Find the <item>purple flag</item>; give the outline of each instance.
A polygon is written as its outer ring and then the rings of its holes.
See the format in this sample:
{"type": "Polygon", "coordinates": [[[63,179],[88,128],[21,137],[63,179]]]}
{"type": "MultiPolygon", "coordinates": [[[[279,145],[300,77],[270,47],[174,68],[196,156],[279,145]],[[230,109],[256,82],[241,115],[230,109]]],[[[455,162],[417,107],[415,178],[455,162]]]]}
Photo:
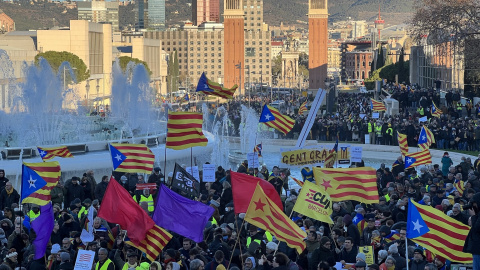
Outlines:
{"type": "Polygon", "coordinates": [[[36,232],[36,237],[33,243],[35,250],[35,254],[34,259],[36,260],[42,258],[45,254],[46,248],[51,236],[54,226],[54,217],[53,210],[51,202],[43,206],[40,206],[40,215],[30,223],[32,228],[36,232]]]}
{"type": "Polygon", "coordinates": [[[193,240],[198,243],[203,241],[203,231],[209,219],[215,210],[213,208],[200,202],[191,200],[183,197],[179,195],[165,186],[161,184],[153,217],[154,222],[159,226],[163,228],[174,232],[193,240]]]}

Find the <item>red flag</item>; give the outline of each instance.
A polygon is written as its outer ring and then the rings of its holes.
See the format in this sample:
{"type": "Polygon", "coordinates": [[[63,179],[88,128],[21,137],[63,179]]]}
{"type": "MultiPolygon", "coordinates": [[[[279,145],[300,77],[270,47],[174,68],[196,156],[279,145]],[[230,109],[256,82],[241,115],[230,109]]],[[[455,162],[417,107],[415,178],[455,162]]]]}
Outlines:
{"type": "Polygon", "coordinates": [[[248,175],[231,171],[230,173],[231,177],[232,189],[234,206],[234,210],[236,214],[241,213],[246,213],[248,209],[250,202],[258,182],[262,188],[264,193],[283,211],[283,205],[280,197],[271,183],[262,179],[248,175]]]}
{"type": "Polygon", "coordinates": [[[122,229],[127,230],[127,235],[134,244],[139,245],[141,241],[145,239],[147,233],[155,224],[153,220],[148,215],[133,199],[125,189],[112,177],[108,185],[98,213],[98,216],[111,223],[118,224],[120,225],[122,229]]]}

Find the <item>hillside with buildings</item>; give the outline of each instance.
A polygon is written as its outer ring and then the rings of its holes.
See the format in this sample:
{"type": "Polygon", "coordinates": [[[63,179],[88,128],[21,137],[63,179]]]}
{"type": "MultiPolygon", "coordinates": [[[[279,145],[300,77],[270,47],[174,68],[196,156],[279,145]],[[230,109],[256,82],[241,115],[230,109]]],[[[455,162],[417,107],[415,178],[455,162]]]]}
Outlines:
{"type": "MultiPolygon", "coordinates": [[[[77,18],[78,11],[75,2],[70,3],[66,2],[59,3],[37,2],[17,1],[13,3],[1,1],[0,8],[15,21],[17,30],[41,29],[51,28],[55,26],[68,26],[68,21],[77,18]]],[[[308,0],[264,0],[264,22],[273,26],[278,26],[282,23],[288,25],[306,26],[308,21],[307,13],[308,5],[308,0]]],[[[371,21],[378,16],[379,0],[359,0],[355,1],[347,0],[339,0],[337,1],[329,1],[329,6],[330,22],[345,20],[349,17],[355,20],[364,20],[371,21]]],[[[386,21],[386,24],[397,24],[408,21],[412,7],[412,0],[399,1],[385,0],[381,5],[382,18],[386,21]]],[[[183,24],[184,21],[191,20],[191,0],[166,0],[166,23],[167,27],[177,27],[183,24]]],[[[120,4],[119,13],[119,21],[120,27],[130,26],[134,23],[133,5],[124,6],[120,4]]],[[[220,10],[223,10],[223,1],[220,1],[220,10]]]]}

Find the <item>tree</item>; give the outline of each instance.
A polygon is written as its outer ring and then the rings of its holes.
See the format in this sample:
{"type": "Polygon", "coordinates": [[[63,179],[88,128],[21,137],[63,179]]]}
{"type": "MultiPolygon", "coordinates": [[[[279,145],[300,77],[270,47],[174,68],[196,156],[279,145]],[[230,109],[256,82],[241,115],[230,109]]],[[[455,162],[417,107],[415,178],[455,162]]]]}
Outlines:
{"type": "Polygon", "coordinates": [[[383,67],[385,63],[384,60],[384,51],[382,46],[380,42],[380,44],[378,49],[379,51],[377,59],[376,68],[377,70],[383,67]]]}
{"type": "Polygon", "coordinates": [[[309,58],[308,54],[307,54],[303,52],[299,54],[299,66],[304,66],[308,71],[309,62],[309,58]]]}
{"type": "Polygon", "coordinates": [[[406,81],[405,67],[404,54],[404,48],[402,47],[399,58],[398,65],[398,78],[399,82],[403,82],[406,81]]]}
{"type": "Polygon", "coordinates": [[[143,64],[146,69],[149,75],[153,74],[152,73],[148,66],[148,64],[144,61],[137,59],[139,58],[134,58],[127,56],[123,56],[119,57],[119,64],[122,70],[123,71],[125,72],[127,66],[130,62],[134,62],[136,64],[143,64]]]}
{"type": "Polygon", "coordinates": [[[280,78],[282,69],[282,56],[280,53],[278,56],[274,58],[272,62],[271,69],[272,77],[280,78]]]}
{"type": "Polygon", "coordinates": [[[83,60],[76,55],[69,52],[64,51],[60,52],[56,51],[48,51],[46,52],[37,54],[35,57],[35,64],[38,65],[40,58],[44,58],[50,65],[52,69],[58,73],[59,69],[63,62],[69,62],[70,66],[73,70],[77,81],[77,83],[84,81],[90,77],[90,73],[86,65],[83,60]]]}

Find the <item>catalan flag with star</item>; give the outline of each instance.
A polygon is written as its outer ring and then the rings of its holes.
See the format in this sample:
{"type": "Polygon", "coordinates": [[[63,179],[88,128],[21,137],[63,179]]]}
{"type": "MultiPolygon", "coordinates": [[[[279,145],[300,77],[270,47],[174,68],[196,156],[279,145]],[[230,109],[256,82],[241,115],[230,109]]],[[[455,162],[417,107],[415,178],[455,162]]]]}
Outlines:
{"type": "Polygon", "coordinates": [[[412,240],[417,244],[422,246],[434,253],[443,257],[453,262],[468,263],[473,263],[472,254],[464,253],[463,249],[470,227],[446,215],[440,210],[427,206],[421,205],[411,200],[408,205],[407,224],[407,238],[412,240]]]}
{"type": "Polygon", "coordinates": [[[432,143],[435,143],[435,140],[433,132],[430,131],[426,126],[422,126],[421,133],[420,131],[418,142],[418,147],[422,150],[429,149],[432,143]]]}
{"type": "Polygon", "coordinates": [[[50,191],[56,186],[61,175],[61,169],[59,164],[56,160],[52,162],[30,163],[23,163],[22,168],[22,178],[21,199],[21,203],[32,203],[41,206],[48,204],[51,200],[50,191]]]}
{"type": "Polygon", "coordinates": [[[207,95],[211,95],[227,99],[233,99],[234,94],[238,87],[239,86],[235,85],[231,88],[230,89],[223,87],[219,84],[212,81],[207,78],[204,71],[201,76],[197,85],[196,93],[197,92],[201,92],[207,95]]]}
{"type": "Polygon", "coordinates": [[[437,107],[433,101],[432,100],[431,111],[431,115],[434,117],[440,118],[440,116],[443,112],[437,107]]]}
{"type": "Polygon", "coordinates": [[[374,100],[375,99],[371,99],[371,103],[370,106],[372,111],[386,111],[386,108],[383,102],[374,100]]]}
{"type": "Polygon", "coordinates": [[[370,167],[352,168],[322,168],[314,167],[313,170],[317,185],[323,188],[324,192],[328,192],[333,202],[348,200],[353,200],[368,204],[378,203],[379,199],[376,181],[376,170],[370,167]]]}
{"type": "Polygon", "coordinates": [[[180,150],[189,148],[197,146],[207,146],[208,140],[203,133],[202,129],[203,121],[203,116],[201,113],[191,112],[169,112],[168,117],[167,126],[167,130],[166,147],[172,149],[176,150],[180,150]]]}
{"type": "Polygon", "coordinates": [[[300,255],[306,247],[306,243],[303,241],[307,234],[287,216],[285,214],[279,207],[266,196],[261,186],[257,183],[255,190],[252,197],[247,211],[245,217],[245,221],[269,232],[273,234],[278,240],[286,242],[289,247],[296,249],[300,255]]]}
{"type": "Polygon", "coordinates": [[[295,121],[291,118],[287,116],[283,115],[276,109],[272,107],[265,104],[262,111],[259,122],[264,124],[281,132],[285,135],[291,131],[295,123],[295,121]]]}
{"type": "Polygon", "coordinates": [[[432,163],[430,151],[429,149],[425,149],[425,150],[413,153],[410,153],[405,156],[405,169],[416,167],[421,165],[425,165],[430,164],[432,163]]]}
{"type": "Polygon", "coordinates": [[[113,170],[119,172],[142,173],[146,173],[150,174],[152,172],[155,159],[155,156],[147,146],[143,144],[130,144],[112,143],[108,145],[110,150],[113,166],[113,170]]]}
{"type": "Polygon", "coordinates": [[[258,157],[262,157],[262,153],[261,153],[263,149],[262,147],[262,143],[258,144],[254,147],[254,153],[257,153],[258,155],[258,157]]]}
{"type": "Polygon", "coordinates": [[[70,152],[66,146],[60,146],[56,147],[37,147],[39,154],[43,161],[47,161],[57,156],[58,157],[69,158],[73,158],[73,156],[70,152]]]}
{"type": "Polygon", "coordinates": [[[337,140],[332,150],[330,150],[325,159],[324,166],[326,168],[333,168],[333,164],[334,166],[336,159],[337,161],[338,143],[338,138],[337,136],[337,140]]]}

